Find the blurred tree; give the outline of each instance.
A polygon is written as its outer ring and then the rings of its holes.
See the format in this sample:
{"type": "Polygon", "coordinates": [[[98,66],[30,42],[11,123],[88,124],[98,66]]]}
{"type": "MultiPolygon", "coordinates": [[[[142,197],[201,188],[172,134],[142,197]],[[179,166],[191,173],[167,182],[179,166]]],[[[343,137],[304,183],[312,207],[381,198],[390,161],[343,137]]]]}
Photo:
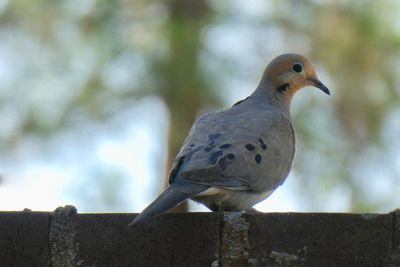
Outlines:
{"type": "MultiPolygon", "coordinates": [[[[294,170],[297,180],[297,194],[307,207],[323,209],[331,194],[339,195],[346,203],[351,211],[370,211],[393,206],[393,201],[400,201],[398,194],[400,165],[398,132],[400,128],[398,121],[400,111],[398,70],[400,39],[397,15],[400,9],[397,1],[315,1],[311,0],[291,1],[256,1],[244,4],[240,1],[170,0],[162,2],[138,0],[132,1],[28,1],[17,0],[0,2],[0,122],[0,148],[5,152],[1,160],[9,160],[11,154],[18,154],[27,143],[43,146],[60,134],[70,131],[77,132],[86,125],[103,125],[102,132],[116,116],[143,97],[153,95],[162,100],[169,112],[168,139],[168,169],[195,117],[201,110],[222,104],[219,94],[230,95],[233,83],[250,84],[258,78],[254,73],[261,73],[267,59],[279,52],[295,51],[310,55],[320,72],[332,87],[333,95],[332,99],[323,99],[312,96],[296,100],[293,112],[299,147],[294,170]],[[385,196],[379,192],[385,189],[385,196]]],[[[104,170],[102,177],[114,177],[96,185],[104,195],[103,200],[112,203],[121,203],[109,195],[110,187],[116,195],[118,186],[109,184],[121,182],[120,173],[104,170]]]]}
{"type": "MultiPolygon", "coordinates": [[[[158,61],[154,61],[154,73],[157,84],[157,94],[162,97],[166,104],[170,114],[170,122],[168,136],[168,146],[167,169],[169,169],[175,156],[178,152],[196,116],[205,104],[214,104],[218,101],[214,92],[209,88],[209,84],[205,80],[199,60],[199,54],[202,44],[202,29],[206,23],[209,10],[205,1],[201,0],[170,0],[166,2],[169,18],[165,25],[168,48],[167,56],[158,61]]],[[[187,203],[183,204],[174,209],[177,211],[182,211],[187,209],[187,203]]]]}
{"type": "MultiPolygon", "coordinates": [[[[18,1],[8,4],[3,17],[3,29],[6,23],[16,32],[29,29],[38,40],[29,40],[41,44],[60,61],[47,63],[56,66],[63,72],[55,75],[73,75],[75,71],[85,72],[82,76],[79,85],[72,88],[65,88],[72,92],[61,106],[57,106],[57,116],[53,119],[48,110],[49,103],[41,105],[44,99],[38,101],[23,107],[26,115],[19,118],[20,128],[9,135],[11,142],[5,138],[1,144],[12,150],[25,136],[34,135],[43,140],[67,129],[79,127],[77,124],[100,121],[105,124],[111,118],[118,115],[126,105],[150,94],[158,95],[165,103],[169,111],[168,156],[167,164],[169,168],[183,141],[194,119],[204,104],[213,105],[218,103],[217,96],[209,88],[209,84],[204,78],[204,73],[198,59],[202,44],[202,27],[206,24],[209,10],[205,1],[188,1],[170,0],[162,4],[137,1],[90,2],[78,8],[72,2],[64,1],[25,5],[18,1]],[[127,57],[135,54],[137,60],[142,56],[147,62],[142,73],[149,73],[148,79],[140,79],[140,73],[134,73],[136,80],[149,81],[123,89],[110,87],[108,81],[110,73],[104,73],[119,57],[127,57]],[[161,45],[166,43],[166,52],[160,53],[161,45]],[[87,58],[77,59],[77,53],[83,56],[87,53],[87,58]],[[161,26],[156,23],[157,19],[163,22],[161,26]],[[20,10],[30,10],[27,14],[20,10]],[[76,66],[82,69],[75,70],[76,66]]],[[[99,188],[108,196],[110,185],[99,188]]],[[[37,88],[37,95],[46,94],[46,90],[37,88]]],[[[64,92],[59,92],[55,97],[63,97],[64,92]]],[[[54,72],[50,68],[42,71],[54,72]]],[[[106,183],[95,183],[100,187],[106,183]]]]}
{"type": "Polygon", "coordinates": [[[323,154],[326,162],[318,167],[310,163],[310,157],[297,157],[296,167],[306,191],[310,190],[314,194],[307,194],[310,203],[318,199],[316,188],[331,188],[338,187],[350,189],[350,210],[355,211],[377,210],[397,194],[399,187],[395,187],[389,196],[382,198],[378,192],[372,194],[371,179],[379,179],[380,174],[368,169],[385,168],[381,183],[398,184],[398,170],[396,160],[399,154],[389,154],[385,142],[386,134],[383,130],[388,118],[400,101],[399,96],[396,64],[399,60],[400,42],[400,34],[396,26],[399,7],[395,1],[379,1],[347,2],[328,1],[324,4],[313,1],[305,0],[301,1],[290,1],[290,6],[298,12],[288,12],[287,3],[276,1],[276,21],[286,35],[287,40],[304,39],[309,45],[308,50],[312,58],[316,58],[332,77],[333,93],[332,106],[334,114],[323,115],[327,129],[321,129],[308,121],[312,112],[317,112],[309,106],[318,106],[318,103],[304,103],[295,116],[295,121],[305,153],[323,154]],[[308,15],[314,14],[312,19],[304,19],[308,15]],[[312,183],[316,184],[311,188],[306,188],[312,183]]]}

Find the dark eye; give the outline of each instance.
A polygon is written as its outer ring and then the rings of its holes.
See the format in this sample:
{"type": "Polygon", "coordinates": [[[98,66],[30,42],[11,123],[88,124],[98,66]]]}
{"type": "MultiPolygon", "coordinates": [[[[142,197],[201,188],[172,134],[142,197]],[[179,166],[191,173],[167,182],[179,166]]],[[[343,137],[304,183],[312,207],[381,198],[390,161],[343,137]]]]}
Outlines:
{"type": "Polygon", "coordinates": [[[292,70],[298,73],[301,73],[303,71],[303,67],[302,64],[298,63],[297,63],[292,66],[292,70]]]}

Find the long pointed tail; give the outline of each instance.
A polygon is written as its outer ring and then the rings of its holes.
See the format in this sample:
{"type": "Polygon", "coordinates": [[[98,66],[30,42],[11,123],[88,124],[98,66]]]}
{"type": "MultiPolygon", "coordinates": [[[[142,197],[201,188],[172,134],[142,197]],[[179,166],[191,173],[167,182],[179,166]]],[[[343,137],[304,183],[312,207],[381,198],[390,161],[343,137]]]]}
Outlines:
{"type": "MultiPolygon", "coordinates": [[[[188,198],[199,192],[185,193],[177,189],[175,186],[171,185],[156,199],[146,208],[137,216],[129,223],[128,228],[135,224],[143,222],[149,220],[162,214],[168,211],[188,198]]],[[[200,192],[204,191],[203,186],[199,186],[200,192]]]]}

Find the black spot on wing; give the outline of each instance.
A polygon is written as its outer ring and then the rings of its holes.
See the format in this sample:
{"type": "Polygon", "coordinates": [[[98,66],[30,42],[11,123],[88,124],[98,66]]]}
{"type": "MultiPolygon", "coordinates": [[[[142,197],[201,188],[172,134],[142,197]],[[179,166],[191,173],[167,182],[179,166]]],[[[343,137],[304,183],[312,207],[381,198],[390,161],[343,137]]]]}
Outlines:
{"type": "Polygon", "coordinates": [[[261,162],[262,158],[260,154],[256,154],[254,160],[255,158],[256,163],[259,164],[261,162]]]}
{"type": "Polygon", "coordinates": [[[217,150],[217,151],[210,153],[210,155],[209,160],[211,164],[215,164],[217,161],[222,155],[222,150],[217,150]]]}
{"type": "Polygon", "coordinates": [[[245,147],[248,151],[253,151],[255,148],[255,146],[251,144],[246,144],[245,147]]]}
{"type": "Polygon", "coordinates": [[[264,150],[268,149],[267,148],[267,147],[262,138],[258,139],[258,140],[260,144],[260,147],[264,150]]]}
{"type": "Polygon", "coordinates": [[[228,148],[232,145],[227,143],[225,144],[224,144],[220,146],[219,147],[219,148],[224,149],[228,148]]]}
{"type": "Polygon", "coordinates": [[[228,159],[231,160],[235,159],[235,155],[233,153],[229,153],[227,156],[228,159]]]}

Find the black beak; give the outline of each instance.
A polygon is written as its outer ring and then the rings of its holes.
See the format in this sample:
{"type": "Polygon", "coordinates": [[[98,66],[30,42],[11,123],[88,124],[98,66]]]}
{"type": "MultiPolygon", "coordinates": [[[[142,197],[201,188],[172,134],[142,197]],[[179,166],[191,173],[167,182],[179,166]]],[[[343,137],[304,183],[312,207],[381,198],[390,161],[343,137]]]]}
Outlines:
{"type": "Polygon", "coordinates": [[[328,95],[330,95],[330,91],[329,90],[323,83],[316,78],[307,78],[310,82],[311,80],[312,85],[318,88],[324,92],[328,95]]]}

